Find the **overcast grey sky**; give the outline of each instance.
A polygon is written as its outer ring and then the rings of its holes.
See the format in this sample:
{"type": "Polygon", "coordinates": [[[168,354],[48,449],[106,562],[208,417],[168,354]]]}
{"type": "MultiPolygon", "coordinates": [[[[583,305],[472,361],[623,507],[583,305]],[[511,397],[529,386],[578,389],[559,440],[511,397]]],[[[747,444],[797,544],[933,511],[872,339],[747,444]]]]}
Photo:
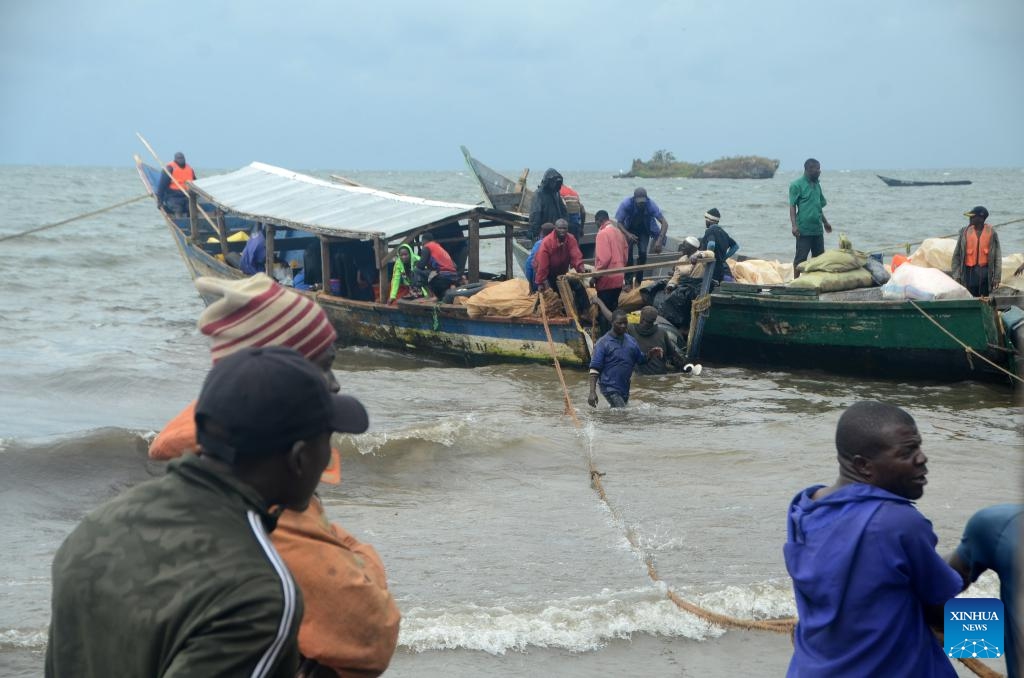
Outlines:
{"type": "Polygon", "coordinates": [[[796,169],[806,156],[817,156],[828,169],[1024,167],[1024,0],[870,0],[809,2],[801,0],[679,0],[349,1],[335,0],[242,1],[0,0],[0,164],[126,165],[134,152],[146,153],[133,134],[141,131],[167,160],[179,148],[198,166],[230,168],[258,160],[296,169],[455,169],[463,166],[459,144],[496,168],[556,166],[564,170],[616,170],[663,147],[692,162],[742,153],[781,158],[783,169],[796,169]]]}

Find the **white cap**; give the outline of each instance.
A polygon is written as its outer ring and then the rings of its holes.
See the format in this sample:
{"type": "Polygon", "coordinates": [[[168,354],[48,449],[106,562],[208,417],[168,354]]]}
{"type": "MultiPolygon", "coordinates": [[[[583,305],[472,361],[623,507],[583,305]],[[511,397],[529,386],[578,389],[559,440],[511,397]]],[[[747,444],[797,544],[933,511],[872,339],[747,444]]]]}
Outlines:
{"type": "Polygon", "coordinates": [[[684,243],[685,243],[695,248],[699,248],[700,244],[699,240],[693,236],[688,236],[684,239],[684,243]]]}

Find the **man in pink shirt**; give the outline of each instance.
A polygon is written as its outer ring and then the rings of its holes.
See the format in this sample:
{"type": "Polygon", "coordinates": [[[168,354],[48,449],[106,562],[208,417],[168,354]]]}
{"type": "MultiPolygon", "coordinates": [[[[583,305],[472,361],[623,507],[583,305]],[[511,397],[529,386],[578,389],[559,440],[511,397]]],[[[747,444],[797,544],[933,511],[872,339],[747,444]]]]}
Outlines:
{"type": "Polygon", "coordinates": [[[575,237],[568,233],[569,225],[566,219],[558,219],[555,223],[555,229],[544,238],[537,252],[534,263],[535,275],[534,279],[538,289],[542,291],[554,287],[557,277],[565,274],[571,268],[584,273],[583,256],[575,237]]]}
{"type": "MultiPolygon", "coordinates": [[[[599,271],[625,267],[628,255],[628,245],[625,237],[621,230],[611,221],[607,210],[599,210],[594,217],[599,229],[596,237],[595,256],[595,270],[599,271]]],[[[610,312],[614,312],[617,308],[620,294],[624,285],[625,277],[623,273],[600,276],[595,278],[595,286],[598,296],[610,312]]]]}

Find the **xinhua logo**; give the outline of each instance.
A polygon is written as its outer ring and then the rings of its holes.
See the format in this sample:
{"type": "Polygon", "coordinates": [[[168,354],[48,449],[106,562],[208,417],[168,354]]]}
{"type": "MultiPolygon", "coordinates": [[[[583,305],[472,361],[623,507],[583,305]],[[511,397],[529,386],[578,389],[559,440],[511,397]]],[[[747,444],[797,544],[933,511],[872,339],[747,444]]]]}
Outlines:
{"type": "Polygon", "coordinates": [[[993,598],[953,598],[944,605],[944,643],[947,656],[951,658],[1000,658],[1004,651],[1004,609],[1001,600],[993,598]]]}

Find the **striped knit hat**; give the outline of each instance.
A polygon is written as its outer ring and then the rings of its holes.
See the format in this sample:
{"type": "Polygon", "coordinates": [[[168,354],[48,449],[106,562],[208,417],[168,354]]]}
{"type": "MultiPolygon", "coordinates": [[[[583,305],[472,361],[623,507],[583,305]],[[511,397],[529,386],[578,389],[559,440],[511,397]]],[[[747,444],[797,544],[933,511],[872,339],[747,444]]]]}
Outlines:
{"type": "Polygon", "coordinates": [[[195,280],[196,289],[206,298],[218,298],[201,313],[198,323],[199,330],[212,339],[211,355],[214,363],[243,348],[255,346],[283,346],[293,348],[309,359],[314,359],[333,344],[337,336],[325,313],[315,302],[296,292],[280,285],[263,272],[237,281],[209,277],[200,277],[195,280]]]}

